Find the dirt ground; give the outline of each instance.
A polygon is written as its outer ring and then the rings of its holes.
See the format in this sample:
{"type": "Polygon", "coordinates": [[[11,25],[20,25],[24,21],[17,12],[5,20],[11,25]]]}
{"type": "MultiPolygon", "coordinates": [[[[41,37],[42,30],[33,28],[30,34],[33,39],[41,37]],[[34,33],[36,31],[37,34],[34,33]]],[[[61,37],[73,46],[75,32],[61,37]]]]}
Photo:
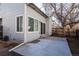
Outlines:
{"type": "Polygon", "coordinates": [[[0,56],[9,56],[9,49],[13,48],[14,46],[18,45],[18,43],[11,41],[13,42],[9,41],[1,41],[0,39],[0,56]]]}

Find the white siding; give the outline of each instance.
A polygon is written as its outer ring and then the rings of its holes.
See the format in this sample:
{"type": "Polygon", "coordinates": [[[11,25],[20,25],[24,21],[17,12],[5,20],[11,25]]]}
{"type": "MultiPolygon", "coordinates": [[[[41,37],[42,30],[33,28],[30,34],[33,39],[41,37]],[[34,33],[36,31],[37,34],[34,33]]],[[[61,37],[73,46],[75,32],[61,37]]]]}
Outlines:
{"type": "MultiPolygon", "coordinates": [[[[37,12],[31,8],[29,6],[27,9],[28,12],[27,13],[28,18],[29,17],[31,17],[39,21],[39,22],[42,22],[46,24],[46,19],[37,12]]],[[[39,23],[38,27],[39,25],[39,30],[34,32],[28,32],[28,36],[27,34],[28,39],[26,40],[31,41],[39,38],[41,34],[40,33],[40,23],[39,23]]]]}
{"type": "Polygon", "coordinates": [[[52,18],[50,16],[49,21],[49,26],[48,30],[49,34],[47,35],[51,35],[52,33],[52,18]]]}
{"type": "Polygon", "coordinates": [[[24,4],[18,3],[10,3],[12,4],[8,3],[4,3],[0,5],[0,16],[2,17],[3,21],[3,31],[4,29],[3,33],[4,31],[4,36],[7,35],[11,38],[9,39],[13,39],[14,38],[18,40],[23,40],[24,38],[23,34],[24,35],[23,33],[16,33],[15,26],[16,26],[15,21],[16,18],[14,18],[18,15],[24,15],[24,4]]]}
{"type": "Polygon", "coordinates": [[[51,35],[52,33],[52,21],[51,17],[49,18],[47,18],[46,27],[46,32],[47,36],[51,35]]]}

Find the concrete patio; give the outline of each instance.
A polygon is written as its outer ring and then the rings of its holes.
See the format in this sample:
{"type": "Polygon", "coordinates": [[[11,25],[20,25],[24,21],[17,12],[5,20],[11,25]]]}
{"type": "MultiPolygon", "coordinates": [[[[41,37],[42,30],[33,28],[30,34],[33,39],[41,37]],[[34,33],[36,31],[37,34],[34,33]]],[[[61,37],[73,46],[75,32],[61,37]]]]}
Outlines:
{"type": "Polygon", "coordinates": [[[36,43],[30,42],[32,43],[25,44],[22,46],[14,50],[13,51],[21,55],[28,56],[71,56],[72,55],[70,49],[66,40],[66,38],[54,37],[49,37],[47,38],[39,39],[40,41],[36,43]]]}

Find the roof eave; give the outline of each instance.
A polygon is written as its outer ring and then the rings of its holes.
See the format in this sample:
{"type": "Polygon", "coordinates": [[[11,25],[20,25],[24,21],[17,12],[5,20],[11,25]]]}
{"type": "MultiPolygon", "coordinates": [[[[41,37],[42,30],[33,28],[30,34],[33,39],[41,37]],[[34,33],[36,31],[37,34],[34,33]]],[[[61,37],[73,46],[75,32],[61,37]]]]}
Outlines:
{"type": "Polygon", "coordinates": [[[29,6],[36,11],[41,15],[46,18],[48,18],[48,16],[42,11],[34,4],[33,3],[29,3],[28,6],[29,6]]]}

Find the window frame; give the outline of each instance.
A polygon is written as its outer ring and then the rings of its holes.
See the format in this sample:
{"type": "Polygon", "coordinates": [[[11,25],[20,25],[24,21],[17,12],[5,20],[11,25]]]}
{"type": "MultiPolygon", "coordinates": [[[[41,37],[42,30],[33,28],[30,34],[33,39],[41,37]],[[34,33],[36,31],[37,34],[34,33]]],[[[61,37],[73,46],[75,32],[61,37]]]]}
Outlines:
{"type": "Polygon", "coordinates": [[[23,15],[17,15],[16,17],[15,15],[15,32],[18,33],[24,33],[23,26],[23,21],[24,20],[23,15]],[[22,16],[23,19],[22,19],[22,31],[20,32],[21,31],[17,31],[17,17],[19,17],[22,16]]]}
{"type": "Polygon", "coordinates": [[[29,26],[29,17],[34,19],[34,24],[36,19],[38,22],[38,30],[36,32],[35,29],[35,23],[34,26],[34,31],[29,31],[29,28],[28,31],[29,33],[38,32],[39,31],[39,20],[38,20],[31,16],[28,16],[28,28],[29,26]]]}

